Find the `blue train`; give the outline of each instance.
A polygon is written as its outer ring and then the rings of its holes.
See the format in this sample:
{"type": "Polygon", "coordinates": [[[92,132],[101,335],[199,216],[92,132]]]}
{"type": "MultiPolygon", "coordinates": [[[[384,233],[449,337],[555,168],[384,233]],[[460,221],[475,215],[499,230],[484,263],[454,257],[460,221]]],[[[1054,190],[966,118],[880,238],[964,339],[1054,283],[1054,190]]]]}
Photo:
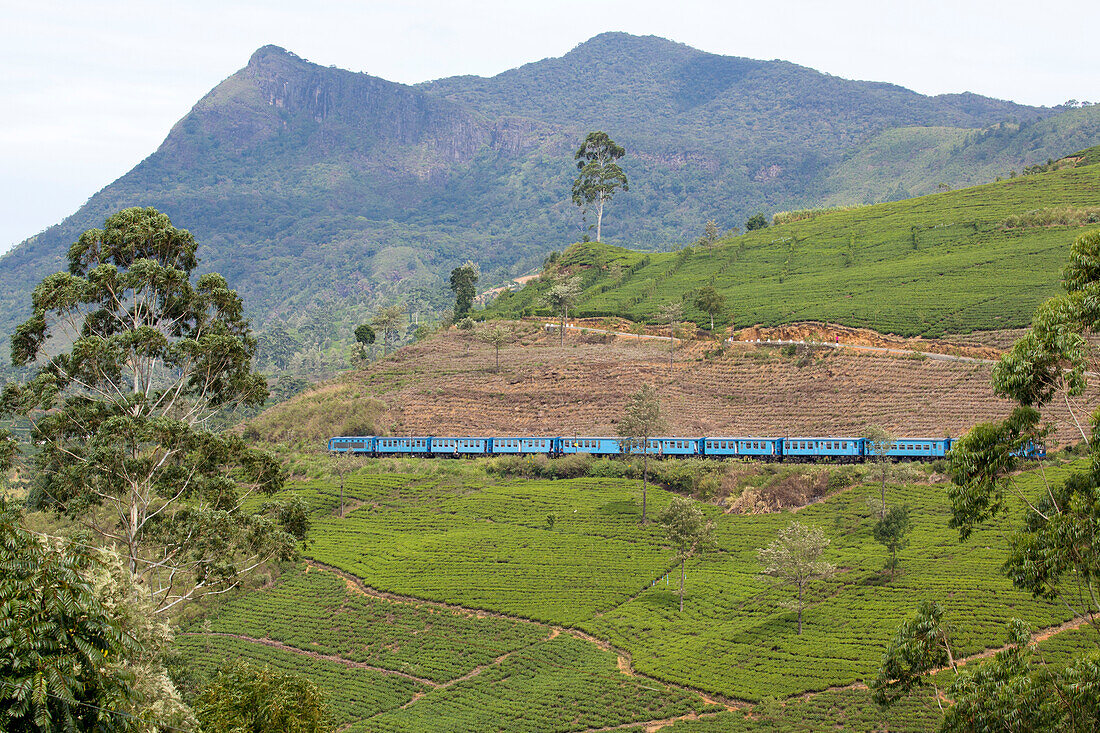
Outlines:
{"type": "MultiPolygon", "coordinates": [[[[643,445],[629,443],[618,437],[574,436],[541,437],[531,436],[495,437],[437,436],[380,437],[375,436],[345,436],[329,438],[328,450],[333,453],[352,452],[374,457],[400,455],[427,457],[455,457],[501,455],[545,455],[553,457],[581,453],[600,456],[642,455],[643,445]]],[[[802,462],[862,462],[872,457],[872,451],[865,438],[851,437],[653,437],[646,442],[644,452],[657,458],[676,457],[735,457],[771,461],[802,462]]],[[[953,439],[900,438],[888,449],[887,456],[897,460],[931,460],[945,457],[952,447],[953,439]]],[[[1020,452],[1031,459],[1045,457],[1043,446],[1030,446],[1020,452]]]]}

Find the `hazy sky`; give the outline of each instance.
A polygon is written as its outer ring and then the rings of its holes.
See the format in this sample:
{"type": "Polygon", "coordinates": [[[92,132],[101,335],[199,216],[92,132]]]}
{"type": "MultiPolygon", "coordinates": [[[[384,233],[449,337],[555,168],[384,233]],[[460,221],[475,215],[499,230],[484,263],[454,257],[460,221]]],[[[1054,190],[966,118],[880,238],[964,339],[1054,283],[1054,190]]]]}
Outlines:
{"type": "Polygon", "coordinates": [[[891,81],[926,94],[968,91],[1029,104],[1054,105],[1069,99],[1100,101],[1100,62],[1094,33],[1100,22],[1100,3],[1058,0],[978,2],[824,0],[767,2],[674,0],[434,1],[315,0],[311,3],[274,0],[173,0],[0,0],[0,252],[70,214],[88,198],[155,150],[170,129],[204,93],[245,64],[255,48],[273,42],[309,60],[409,83],[458,74],[492,75],[527,62],[560,55],[597,33],[612,30],[663,36],[709,52],[763,59],[784,59],[847,78],[891,81]]]}

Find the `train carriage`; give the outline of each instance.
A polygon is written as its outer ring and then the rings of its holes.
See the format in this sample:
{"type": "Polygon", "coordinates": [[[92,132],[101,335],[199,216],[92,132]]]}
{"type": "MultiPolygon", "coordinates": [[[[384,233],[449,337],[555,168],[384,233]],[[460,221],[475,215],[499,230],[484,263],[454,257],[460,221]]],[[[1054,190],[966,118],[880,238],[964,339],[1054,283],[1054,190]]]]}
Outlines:
{"type": "Polygon", "coordinates": [[[701,455],[700,447],[701,439],[697,438],[676,437],[674,438],[660,438],[651,441],[651,448],[650,452],[652,453],[652,444],[656,442],[657,454],[661,456],[676,456],[680,457],[701,455]]]}
{"type": "Polygon", "coordinates": [[[485,438],[457,437],[436,437],[431,439],[430,448],[430,455],[442,456],[490,455],[491,439],[485,438]]]}
{"type": "Polygon", "coordinates": [[[810,462],[820,460],[829,460],[841,462],[857,462],[861,460],[864,454],[864,440],[860,438],[846,437],[795,437],[782,440],[783,460],[810,462]]]}
{"type": "Polygon", "coordinates": [[[602,456],[617,455],[622,454],[622,439],[606,437],[587,437],[575,436],[559,438],[559,453],[564,454],[574,454],[585,453],[602,456]]]}
{"type": "Polygon", "coordinates": [[[372,436],[343,436],[330,438],[328,442],[328,451],[332,453],[346,452],[359,453],[373,453],[376,438],[372,436]]]}
{"type": "Polygon", "coordinates": [[[554,438],[546,437],[495,437],[491,439],[490,448],[491,453],[495,455],[508,455],[551,454],[554,450],[554,438]]]}
{"type": "Polygon", "coordinates": [[[381,455],[405,455],[428,454],[430,450],[432,439],[425,436],[412,436],[408,437],[379,437],[374,439],[374,452],[381,455]]]}
{"type": "Polygon", "coordinates": [[[781,445],[782,439],[761,437],[708,437],[700,440],[703,455],[715,457],[746,457],[769,460],[778,459],[782,454],[781,445]]]}
{"type": "MultiPolygon", "coordinates": [[[[899,460],[928,460],[945,457],[950,447],[950,439],[937,440],[914,438],[898,438],[886,452],[887,457],[899,460]]],[[[870,457],[871,453],[868,448],[866,456],[870,457]]]]}

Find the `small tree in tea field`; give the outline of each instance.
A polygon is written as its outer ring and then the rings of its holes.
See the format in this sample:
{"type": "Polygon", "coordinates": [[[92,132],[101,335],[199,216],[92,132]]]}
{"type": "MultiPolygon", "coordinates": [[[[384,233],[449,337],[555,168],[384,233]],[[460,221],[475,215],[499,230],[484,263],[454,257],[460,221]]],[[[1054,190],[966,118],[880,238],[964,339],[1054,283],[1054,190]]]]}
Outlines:
{"type": "Polygon", "coordinates": [[[802,633],[802,617],[805,591],[812,580],[830,578],[835,572],[835,566],[819,559],[829,542],[820,529],[807,527],[796,521],[779,532],[778,536],[768,547],[756,550],[762,567],[761,577],[770,582],[783,586],[795,586],[796,600],[785,605],[798,609],[798,635],[802,633]]]}
{"type": "Polygon", "coordinates": [[[891,508],[875,525],[873,529],[873,535],[876,541],[885,546],[892,555],[886,565],[890,568],[890,577],[893,578],[896,570],[897,562],[897,551],[904,548],[908,542],[907,535],[912,527],[908,507],[900,506],[891,508]]]}
{"type": "Polygon", "coordinates": [[[641,450],[643,461],[642,523],[646,523],[648,471],[648,440],[650,436],[657,435],[666,430],[666,422],[662,416],[658,395],[654,387],[646,384],[630,398],[617,428],[619,436],[623,439],[621,443],[624,453],[628,455],[637,450],[641,450]]]}
{"type": "Polygon", "coordinates": [[[658,522],[664,527],[666,538],[676,552],[676,557],[681,563],[681,574],[679,588],[679,610],[683,612],[683,601],[686,567],[686,560],[715,547],[711,536],[709,523],[701,510],[690,500],[680,497],[674,497],[671,503],[658,518],[658,522]]]}

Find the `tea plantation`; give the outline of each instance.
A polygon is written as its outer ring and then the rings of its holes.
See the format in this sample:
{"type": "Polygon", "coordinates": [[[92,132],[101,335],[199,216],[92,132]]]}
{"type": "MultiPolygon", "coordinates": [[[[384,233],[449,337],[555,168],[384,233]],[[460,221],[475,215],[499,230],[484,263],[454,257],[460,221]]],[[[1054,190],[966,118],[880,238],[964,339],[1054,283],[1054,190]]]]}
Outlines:
{"type": "Polygon", "coordinates": [[[338,574],[314,569],[310,572],[294,571],[282,577],[274,587],[235,599],[203,625],[195,624],[190,629],[276,640],[296,648],[405,673],[441,683],[460,677],[502,655],[546,638],[547,630],[533,624],[490,617],[478,618],[438,608],[390,602],[356,593],[338,574]]]}
{"type": "MultiPolygon", "coordinates": [[[[999,571],[1015,514],[980,530],[963,545],[949,526],[945,485],[889,486],[888,503],[909,505],[915,524],[894,580],[882,572],[886,554],[871,536],[873,486],[855,486],[793,514],[735,515],[701,504],[713,523],[717,549],[687,563],[684,612],[678,612],[676,563],[655,523],[640,525],[640,481],[591,478],[553,481],[519,481],[492,477],[470,462],[451,472],[413,461],[404,466],[419,473],[384,474],[370,464],[345,479],[345,516],[339,517],[339,488],[328,478],[300,482],[288,488],[310,503],[313,528],[305,556],[350,575],[304,563],[287,569],[272,585],[228,599],[193,621],[176,645],[204,671],[224,657],[238,655],[306,673],[325,689],[347,731],[583,731],[661,721],[673,731],[808,731],[835,726],[858,731],[924,731],[934,727],[940,714],[930,695],[922,693],[884,712],[874,707],[863,684],[875,674],[887,641],[923,598],[946,603],[957,656],[966,656],[1003,644],[1005,622],[1018,617],[1038,629],[1068,620],[1067,610],[1015,590],[999,571]],[[759,581],[756,553],[793,519],[822,529],[832,542],[824,555],[840,572],[808,588],[803,635],[796,635],[795,612],[785,605],[793,593],[759,581]],[[226,634],[283,644],[284,650],[226,634]]],[[[1089,629],[1064,632],[1043,642],[1051,660],[1096,642],[1089,629]]],[[[650,518],[667,506],[671,493],[649,487],[650,518]]],[[[1038,476],[1024,475],[1024,490],[1039,491],[1038,476]]],[[[1048,480],[1067,469],[1047,468],[1048,480]]]]}
{"type": "Polygon", "coordinates": [[[226,637],[204,636],[181,636],[176,639],[175,648],[178,654],[187,660],[189,666],[201,678],[211,675],[228,659],[238,658],[260,665],[268,665],[273,669],[305,675],[324,692],[338,725],[342,726],[405,704],[413,695],[428,690],[426,686],[402,677],[386,675],[368,670],[351,668],[336,662],[316,659],[305,655],[226,637]]]}
{"type": "MultiPolygon", "coordinates": [[[[820,213],[727,239],[712,247],[689,247],[674,253],[645,254],[600,244],[578,244],[567,250],[557,265],[564,274],[580,274],[584,289],[572,313],[582,317],[616,316],[653,322],[661,304],[683,300],[688,320],[709,325],[709,316],[693,307],[694,293],[707,284],[725,296],[727,306],[717,319],[724,326],[774,325],[803,320],[827,321],[904,335],[938,336],[942,334],[1026,326],[1038,305],[1058,291],[1060,273],[1071,243],[1085,228],[1098,226],[1093,213],[1100,198],[1100,165],[1093,164],[897,202],[820,213]],[[1018,228],[1005,223],[1028,214],[1045,225],[1018,228]],[[1037,215],[1053,207],[1085,214],[1079,217],[1048,217],[1037,215]]],[[[538,301],[551,282],[550,278],[499,298],[488,314],[501,316],[550,315],[538,301]]]]}

